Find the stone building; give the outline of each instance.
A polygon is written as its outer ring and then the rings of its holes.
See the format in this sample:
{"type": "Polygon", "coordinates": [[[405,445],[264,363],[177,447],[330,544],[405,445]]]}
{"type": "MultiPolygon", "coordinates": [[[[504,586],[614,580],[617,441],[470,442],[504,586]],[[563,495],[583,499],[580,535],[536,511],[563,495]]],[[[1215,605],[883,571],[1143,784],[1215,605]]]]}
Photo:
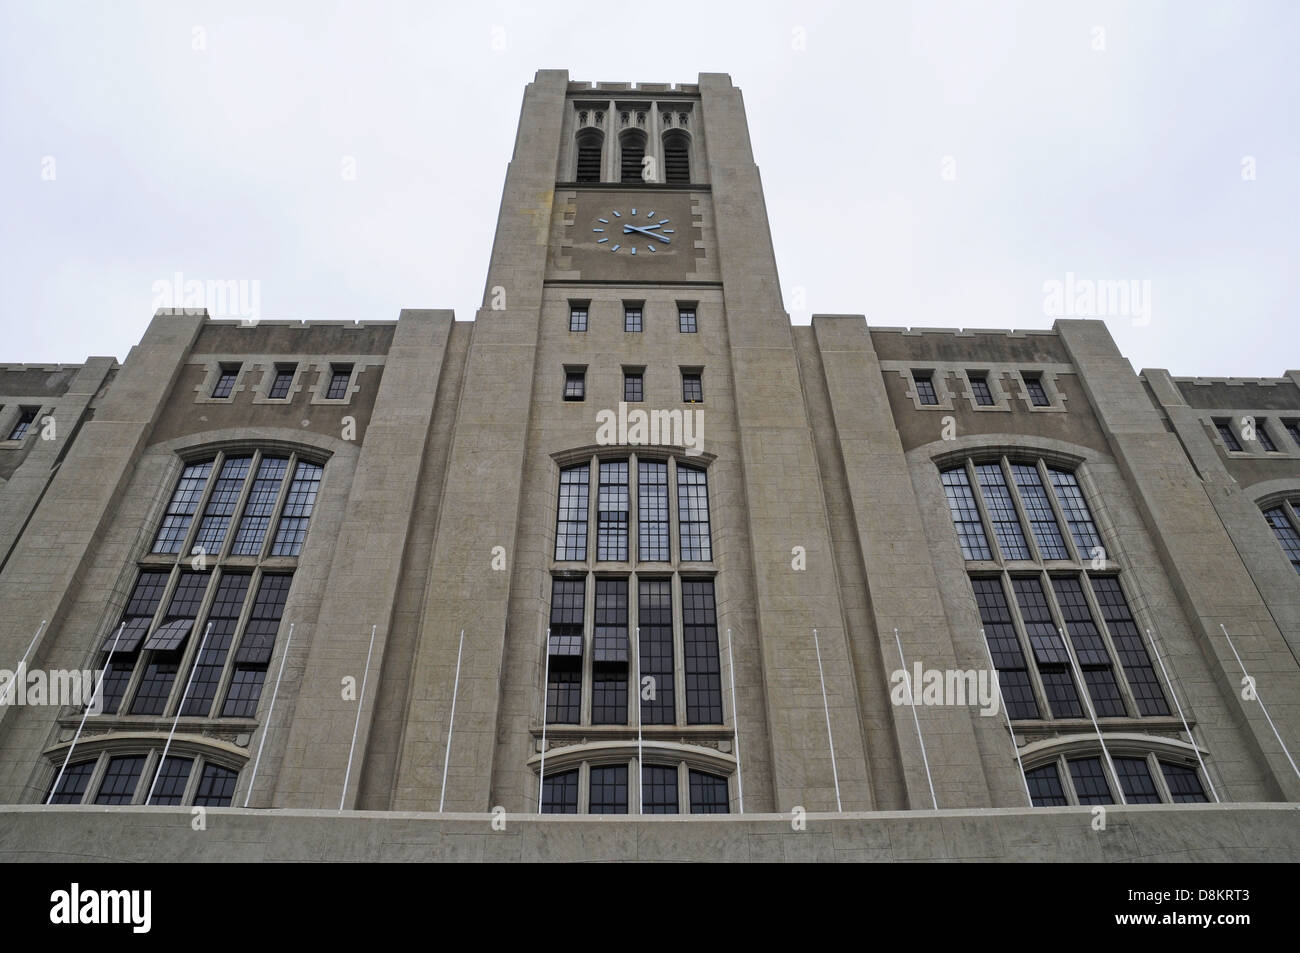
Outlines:
{"type": "Polygon", "coordinates": [[[1100,321],[1058,320],[1049,331],[969,331],[872,327],[861,315],[821,315],[794,327],[785,312],[741,95],[724,74],[681,85],[570,82],[565,71],[540,71],[526,90],[480,310],[470,322],[439,310],[404,310],[395,322],[245,322],[160,310],[124,362],[94,357],[81,366],[0,366],[0,667],[105,672],[94,708],[33,700],[0,708],[0,837],[9,856],[79,855],[88,837],[127,857],[278,858],[311,843],[311,857],[407,857],[393,843],[423,843],[414,856],[587,857],[599,822],[608,856],[1129,859],[1182,851],[1219,858],[1300,857],[1300,778],[1291,759],[1300,739],[1300,371],[1279,378],[1206,380],[1131,369],[1100,321]],[[185,846],[194,807],[217,808],[201,847],[185,846]],[[111,832],[171,824],[176,837],[142,844],[111,832]],[[1118,819],[1098,835],[1089,808],[1109,804],[1118,819]],[[483,818],[496,807],[513,820],[498,837],[483,818]]]}

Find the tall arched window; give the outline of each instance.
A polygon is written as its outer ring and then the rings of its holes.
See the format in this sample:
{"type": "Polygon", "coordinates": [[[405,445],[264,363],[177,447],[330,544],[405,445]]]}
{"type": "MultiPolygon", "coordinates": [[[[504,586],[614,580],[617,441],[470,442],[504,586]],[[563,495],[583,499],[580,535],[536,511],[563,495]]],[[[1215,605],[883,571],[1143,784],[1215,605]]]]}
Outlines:
{"type": "Polygon", "coordinates": [[[669,184],[689,184],[691,180],[690,159],[690,143],[685,133],[674,130],[664,134],[663,141],[665,168],[665,181],[669,184]]]}
{"type": "Polygon", "coordinates": [[[624,183],[640,183],[644,181],[642,171],[647,139],[641,131],[633,129],[625,132],[620,139],[620,181],[624,183]]]}
{"type": "Polygon", "coordinates": [[[123,614],[105,635],[99,648],[106,665],[102,693],[102,713],[167,717],[176,715],[211,718],[254,718],[299,553],[303,545],[324,470],[322,464],[292,453],[232,450],[186,462],[148,555],[144,558],[123,614]]]}
{"type": "Polygon", "coordinates": [[[603,148],[603,134],[597,130],[588,128],[579,132],[577,138],[577,152],[576,181],[580,183],[596,183],[601,181],[602,152],[603,148]]]}
{"type": "Polygon", "coordinates": [[[1061,637],[1067,638],[1097,718],[1168,716],[1169,709],[1142,636],[1130,610],[1119,570],[1105,547],[1075,472],[1034,458],[1003,458],[968,459],[943,468],[939,475],[969,574],[981,624],[1012,720],[1071,719],[1087,717],[1070,652],[1061,637]]]}

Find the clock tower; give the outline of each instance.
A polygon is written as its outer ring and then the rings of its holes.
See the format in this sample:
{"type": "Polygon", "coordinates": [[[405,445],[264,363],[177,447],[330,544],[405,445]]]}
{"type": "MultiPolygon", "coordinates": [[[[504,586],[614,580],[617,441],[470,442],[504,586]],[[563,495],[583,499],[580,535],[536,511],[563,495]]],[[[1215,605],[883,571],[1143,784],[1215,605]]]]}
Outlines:
{"type": "Polygon", "coordinates": [[[467,603],[475,619],[467,630],[446,799],[447,810],[537,810],[540,797],[562,803],[566,782],[581,789],[582,811],[612,764],[619,784],[641,759],[657,780],[681,774],[681,789],[711,777],[731,810],[834,810],[871,808],[864,737],[813,444],[788,317],[783,308],[758,171],[750,147],[741,94],[724,74],[703,74],[695,84],[576,83],[562,71],[540,71],[525,92],[517,145],[508,171],[489,271],[468,354],[430,583],[458,595],[454,605],[428,601],[401,752],[396,754],[394,809],[426,808],[429,784],[443,780],[427,754],[441,743],[467,603]],[[597,422],[618,413],[690,423],[696,447],[600,443],[597,422]],[[483,576],[489,549],[503,546],[508,569],[483,576]],[[807,553],[806,566],[792,570],[792,552],[807,553]],[[827,708],[838,764],[826,742],[827,708]],[[572,646],[557,645],[559,631],[572,632],[572,646]],[[662,546],[646,543],[663,526],[662,546]]]}

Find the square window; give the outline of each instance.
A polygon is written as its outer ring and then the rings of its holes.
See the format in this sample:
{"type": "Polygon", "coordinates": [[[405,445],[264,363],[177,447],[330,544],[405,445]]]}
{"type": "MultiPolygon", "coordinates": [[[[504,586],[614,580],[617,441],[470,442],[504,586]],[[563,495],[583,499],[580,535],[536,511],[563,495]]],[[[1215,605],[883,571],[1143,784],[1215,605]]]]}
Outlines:
{"type": "Polygon", "coordinates": [[[296,365],[288,364],[276,364],[275,375],[268,393],[269,399],[284,399],[289,396],[296,371],[296,365]]]}
{"type": "Polygon", "coordinates": [[[586,332],[588,325],[588,314],[589,302],[570,302],[569,328],[570,332],[586,332]]]}
{"type": "Polygon", "coordinates": [[[23,407],[20,411],[20,416],[8,436],[8,440],[15,441],[20,441],[24,439],[29,431],[32,423],[35,421],[39,408],[23,407]]]}
{"type": "Polygon", "coordinates": [[[697,317],[695,305],[679,305],[679,333],[697,333],[697,317]]]}
{"type": "Polygon", "coordinates": [[[913,378],[919,402],[923,405],[937,405],[939,402],[931,374],[925,373],[913,372],[913,378]]]}
{"type": "Polygon", "coordinates": [[[624,373],[624,402],[639,402],[644,400],[643,371],[629,371],[624,373]]]}
{"type": "Polygon", "coordinates": [[[1242,448],[1232,427],[1228,420],[1224,419],[1216,419],[1214,422],[1216,430],[1227,450],[1234,452],[1240,452],[1242,448]]]}
{"type": "Polygon", "coordinates": [[[1043,407],[1050,406],[1050,401],[1040,376],[1027,374],[1023,376],[1027,393],[1033,406],[1043,407]]]}
{"type": "Polygon", "coordinates": [[[221,365],[219,376],[211,394],[213,399],[223,399],[228,398],[232,395],[241,365],[221,365]]]}
{"type": "Polygon", "coordinates": [[[1278,448],[1272,439],[1268,431],[1267,422],[1266,418],[1258,418],[1255,424],[1255,435],[1262,448],[1267,452],[1278,452],[1278,448]]]}
{"type": "Polygon", "coordinates": [[[696,403],[703,401],[702,384],[702,374],[698,372],[692,372],[682,371],[683,402],[696,403]]]}
{"type": "Polygon", "coordinates": [[[643,330],[642,325],[642,303],[635,303],[625,302],[624,308],[625,316],[625,332],[630,332],[639,333],[643,330]]]}
{"type": "Polygon", "coordinates": [[[585,401],[585,371],[567,371],[563,399],[567,401],[585,401]]]}
{"type": "Polygon", "coordinates": [[[347,395],[353,370],[353,364],[332,364],[330,380],[325,398],[332,400],[343,400],[347,395]]]}

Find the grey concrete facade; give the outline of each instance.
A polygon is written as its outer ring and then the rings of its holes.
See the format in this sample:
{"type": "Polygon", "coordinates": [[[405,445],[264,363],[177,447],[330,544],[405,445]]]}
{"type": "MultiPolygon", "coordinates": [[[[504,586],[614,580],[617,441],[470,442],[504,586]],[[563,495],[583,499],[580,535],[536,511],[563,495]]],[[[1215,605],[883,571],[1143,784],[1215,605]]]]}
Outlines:
{"type": "Polygon", "coordinates": [[[439,310],[404,310],[396,321],[236,323],[162,310],[127,358],[51,368],[0,366],[0,438],[34,407],[31,429],[0,447],[0,668],[101,669],[119,631],[134,633],[104,678],[109,710],[86,717],[75,703],[0,706],[0,843],[4,857],[77,856],[75,839],[103,824],[181,832],[145,856],[124,843],[113,856],[139,859],[495,859],[705,859],[1243,860],[1296,858],[1300,706],[1300,372],[1250,381],[1185,379],[1128,365],[1101,321],[1065,320],[1036,331],[911,330],[871,325],[862,315],[819,315],[795,328],[786,314],[740,91],[721,73],[680,85],[570,82],[564,71],[540,71],[525,93],[481,306],[471,323],[439,310]],[[1012,723],[966,698],[899,705],[914,668],[976,679],[996,668],[1018,700],[1012,723]],[[639,411],[701,422],[700,442],[606,437],[601,417],[639,411]],[[193,806],[213,809],[206,838],[181,845],[193,806]],[[585,814],[608,808],[627,818],[536,818],[540,803],[585,814]],[[643,805],[684,815],[706,808],[727,817],[634,818],[643,805]],[[484,828],[495,808],[511,818],[508,836],[484,828]],[[1114,816],[1100,833],[1089,807],[1108,801],[1114,816]],[[817,819],[791,841],[791,811],[817,819]]]}

